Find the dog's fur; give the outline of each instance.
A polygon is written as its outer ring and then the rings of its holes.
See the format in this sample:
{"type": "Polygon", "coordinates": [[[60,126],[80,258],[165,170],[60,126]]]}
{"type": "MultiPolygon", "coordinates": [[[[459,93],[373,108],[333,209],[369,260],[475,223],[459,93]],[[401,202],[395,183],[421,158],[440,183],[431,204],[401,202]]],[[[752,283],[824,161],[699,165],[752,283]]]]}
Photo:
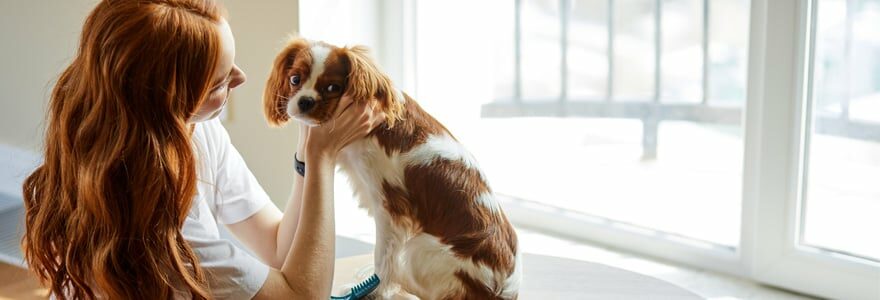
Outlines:
{"type": "Polygon", "coordinates": [[[319,126],[329,121],[344,93],[360,101],[376,101],[386,115],[386,120],[364,139],[355,142],[341,151],[339,159],[340,167],[348,176],[361,206],[375,219],[377,236],[375,254],[376,270],[382,281],[375,294],[385,299],[401,291],[425,299],[516,299],[521,279],[521,266],[516,233],[499,205],[475,159],[444,126],[427,113],[409,96],[394,88],[388,76],[380,71],[362,46],[341,47],[294,37],[277,56],[264,93],[265,113],[270,124],[277,126],[286,123],[292,117],[309,126],[319,126]],[[298,103],[305,97],[315,99],[313,106],[304,111],[298,103]]]}

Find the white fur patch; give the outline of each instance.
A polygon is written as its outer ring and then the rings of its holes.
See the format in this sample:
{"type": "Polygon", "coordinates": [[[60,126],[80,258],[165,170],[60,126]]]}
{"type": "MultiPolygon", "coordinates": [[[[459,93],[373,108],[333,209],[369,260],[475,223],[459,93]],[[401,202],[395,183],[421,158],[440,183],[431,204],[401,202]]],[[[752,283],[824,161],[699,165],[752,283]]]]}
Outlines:
{"type": "Polygon", "coordinates": [[[502,298],[510,299],[516,294],[517,294],[520,288],[522,280],[523,272],[522,256],[519,252],[519,247],[517,247],[517,250],[515,262],[514,269],[510,276],[504,280],[503,284],[504,288],[504,292],[501,293],[502,298]]]}
{"type": "Polygon", "coordinates": [[[395,101],[402,103],[403,103],[407,102],[405,101],[406,99],[402,91],[402,90],[395,88],[394,91],[394,97],[395,101]]]}
{"type": "Polygon", "coordinates": [[[477,197],[476,201],[482,205],[486,207],[493,213],[498,213],[500,210],[500,206],[494,196],[490,193],[484,193],[477,197]]]}
{"type": "Polygon", "coordinates": [[[492,272],[482,266],[478,266],[466,259],[460,258],[452,252],[451,246],[441,243],[437,237],[422,233],[415,236],[406,242],[400,253],[402,262],[418,262],[399,266],[403,270],[397,275],[401,280],[402,287],[407,291],[422,296],[426,299],[443,299],[455,290],[463,288],[460,281],[455,275],[456,272],[461,271],[478,280],[485,282],[491,282],[492,272]]]}
{"type": "Polygon", "coordinates": [[[325,64],[331,50],[331,49],[325,46],[316,44],[312,44],[312,46],[310,49],[312,56],[312,67],[309,78],[303,83],[303,90],[309,90],[313,92],[317,93],[314,89],[317,79],[321,75],[322,75],[325,69],[325,64]]]}
{"type": "Polygon", "coordinates": [[[461,161],[469,168],[479,169],[479,165],[473,155],[462,145],[447,135],[433,135],[429,136],[425,143],[414,148],[410,151],[404,154],[406,162],[415,165],[425,165],[430,163],[438,157],[453,161],[461,161]]]}
{"type": "Polygon", "coordinates": [[[435,158],[441,158],[453,161],[461,161],[466,167],[478,171],[482,180],[488,185],[489,183],[486,175],[480,167],[476,159],[465,147],[450,136],[445,134],[429,136],[425,143],[414,148],[410,151],[404,154],[403,160],[408,164],[417,165],[425,165],[430,164],[435,158]]]}
{"type": "Polygon", "coordinates": [[[300,83],[301,87],[296,94],[292,96],[288,102],[287,113],[295,118],[308,124],[313,125],[313,121],[310,123],[306,118],[302,118],[302,115],[297,104],[300,98],[308,96],[318,100],[319,94],[315,89],[315,86],[317,79],[325,70],[325,63],[331,49],[325,46],[316,44],[312,44],[310,50],[312,58],[312,62],[309,77],[305,81],[300,83]]]}
{"type": "Polygon", "coordinates": [[[365,139],[355,142],[343,149],[339,156],[339,163],[341,170],[347,174],[355,195],[359,200],[360,207],[367,209],[368,213],[372,216],[375,209],[382,209],[380,201],[384,198],[383,183],[387,182],[393,186],[403,187],[403,164],[399,155],[395,154],[390,157],[378,146],[374,139],[365,139]]]}
{"type": "MultiPolygon", "coordinates": [[[[367,139],[353,143],[341,152],[340,167],[348,174],[356,197],[360,198],[360,206],[368,210],[371,216],[374,209],[381,209],[381,203],[373,203],[381,200],[384,195],[382,184],[386,182],[393,186],[403,188],[403,176],[404,168],[409,165],[427,165],[437,158],[463,162],[467,167],[478,171],[483,181],[487,181],[474,156],[459,143],[447,135],[434,135],[429,137],[425,143],[414,148],[409,152],[401,154],[394,153],[390,158],[372,139],[367,139]]],[[[500,207],[493,194],[486,193],[475,199],[493,212],[500,212],[500,207]]]]}

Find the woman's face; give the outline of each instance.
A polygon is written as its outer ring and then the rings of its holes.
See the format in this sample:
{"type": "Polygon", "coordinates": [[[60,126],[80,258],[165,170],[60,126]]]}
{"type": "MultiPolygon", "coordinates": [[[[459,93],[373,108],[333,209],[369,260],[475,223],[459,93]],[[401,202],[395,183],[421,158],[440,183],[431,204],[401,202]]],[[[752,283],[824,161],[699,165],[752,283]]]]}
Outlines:
{"type": "Polygon", "coordinates": [[[215,72],[212,78],[212,85],[207,99],[197,110],[194,116],[189,119],[189,123],[194,123],[209,120],[217,117],[225,106],[228,100],[230,90],[240,85],[245,82],[246,77],[242,70],[234,63],[235,51],[234,38],[228,24],[224,18],[218,25],[220,34],[222,51],[218,67],[215,72]]]}

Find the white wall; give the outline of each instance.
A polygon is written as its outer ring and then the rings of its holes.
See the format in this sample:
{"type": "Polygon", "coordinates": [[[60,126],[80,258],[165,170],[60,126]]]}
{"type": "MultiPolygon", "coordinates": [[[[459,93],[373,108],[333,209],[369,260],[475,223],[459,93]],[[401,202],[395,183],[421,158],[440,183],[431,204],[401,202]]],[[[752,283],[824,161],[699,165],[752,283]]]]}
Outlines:
{"type": "Polygon", "coordinates": [[[37,1],[0,1],[0,71],[0,142],[33,151],[38,151],[41,146],[45,107],[54,82],[74,54],[83,20],[96,1],[92,0],[73,0],[57,1],[39,0],[37,1]]]}
{"type": "MultiPolygon", "coordinates": [[[[46,104],[55,80],[74,54],[83,21],[97,0],[75,0],[53,1],[47,0],[21,1],[0,1],[0,87],[0,143],[37,152],[41,149],[46,104]]],[[[260,182],[275,202],[281,206],[288,200],[293,175],[292,158],[298,136],[294,125],[281,129],[269,129],[262,115],[262,91],[272,61],[288,35],[298,29],[298,0],[264,0],[258,1],[236,0],[222,0],[229,12],[229,21],[236,37],[237,55],[236,61],[248,76],[248,81],[233,92],[228,112],[229,118],[225,123],[235,144],[260,182]]]]}
{"type": "Polygon", "coordinates": [[[235,90],[231,96],[228,119],[225,123],[234,144],[241,153],[261,184],[266,190],[274,202],[283,210],[283,204],[287,202],[294,177],[293,160],[298,134],[294,122],[282,129],[269,129],[263,115],[262,95],[272,62],[289,35],[298,29],[298,0],[262,0],[258,1],[240,0],[225,0],[224,2],[229,14],[228,20],[236,40],[236,62],[247,75],[247,82],[235,90]]]}

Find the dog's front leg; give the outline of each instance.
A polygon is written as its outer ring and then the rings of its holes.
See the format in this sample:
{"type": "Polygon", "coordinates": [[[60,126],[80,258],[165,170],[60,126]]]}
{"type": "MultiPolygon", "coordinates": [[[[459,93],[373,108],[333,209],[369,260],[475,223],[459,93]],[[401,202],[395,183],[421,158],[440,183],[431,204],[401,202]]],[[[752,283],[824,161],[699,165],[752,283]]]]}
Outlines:
{"type": "Polygon", "coordinates": [[[400,289],[399,279],[397,275],[399,268],[398,260],[403,238],[399,233],[395,231],[389,217],[382,211],[378,211],[375,216],[376,230],[376,246],[374,250],[374,262],[376,273],[379,277],[381,282],[373,294],[380,299],[391,299],[400,289]]]}

